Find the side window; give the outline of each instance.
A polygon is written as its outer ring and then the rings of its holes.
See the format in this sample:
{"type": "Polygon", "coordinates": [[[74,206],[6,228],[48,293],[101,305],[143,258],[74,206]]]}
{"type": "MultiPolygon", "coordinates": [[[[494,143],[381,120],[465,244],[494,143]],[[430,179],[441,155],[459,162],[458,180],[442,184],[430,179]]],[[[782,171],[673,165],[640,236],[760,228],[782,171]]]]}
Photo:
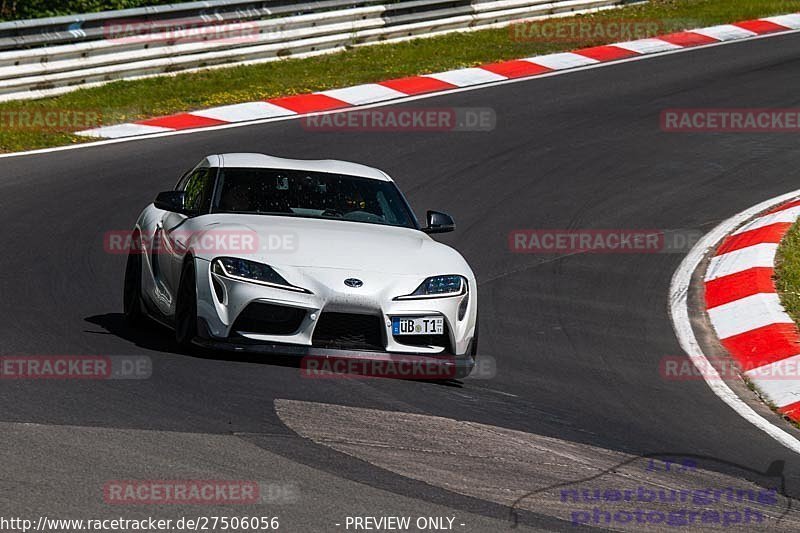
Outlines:
{"type": "Polygon", "coordinates": [[[189,176],[184,186],[185,197],[184,206],[189,209],[196,213],[201,214],[209,212],[212,198],[214,181],[212,169],[204,168],[196,171],[189,176]]]}
{"type": "Polygon", "coordinates": [[[175,188],[176,191],[181,191],[185,190],[186,185],[193,173],[191,172],[186,172],[180,179],[178,183],[175,188]]]}

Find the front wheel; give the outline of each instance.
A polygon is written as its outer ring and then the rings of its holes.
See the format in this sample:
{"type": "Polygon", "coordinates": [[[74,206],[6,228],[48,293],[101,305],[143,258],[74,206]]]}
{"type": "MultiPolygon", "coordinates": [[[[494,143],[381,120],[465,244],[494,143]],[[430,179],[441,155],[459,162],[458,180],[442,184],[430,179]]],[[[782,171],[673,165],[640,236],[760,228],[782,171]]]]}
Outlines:
{"type": "Polygon", "coordinates": [[[123,306],[125,318],[129,324],[136,325],[140,323],[144,317],[142,306],[141,288],[142,274],[142,263],[141,254],[136,251],[135,245],[129,253],[127,261],[124,282],[123,306]]]}
{"type": "Polygon", "coordinates": [[[197,291],[194,261],[190,260],[184,264],[179,286],[176,305],[175,324],[175,330],[176,340],[179,345],[183,347],[189,347],[194,339],[197,335],[197,291]]]}
{"type": "Polygon", "coordinates": [[[463,356],[456,359],[456,369],[453,379],[461,380],[469,376],[475,367],[478,351],[478,323],[476,322],[475,330],[471,345],[468,353],[463,356]]]}
{"type": "Polygon", "coordinates": [[[455,367],[451,379],[458,380],[462,380],[470,375],[475,365],[475,359],[470,355],[465,355],[455,359],[455,367]]]}

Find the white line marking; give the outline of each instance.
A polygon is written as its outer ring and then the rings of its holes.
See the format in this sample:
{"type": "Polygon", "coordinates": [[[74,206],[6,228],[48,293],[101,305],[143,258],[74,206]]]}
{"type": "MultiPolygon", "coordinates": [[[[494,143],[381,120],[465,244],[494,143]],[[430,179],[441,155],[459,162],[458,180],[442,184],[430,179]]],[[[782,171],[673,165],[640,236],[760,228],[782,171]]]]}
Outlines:
{"type": "Polygon", "coordinates": [[[730,24],[724,24],[726,25],[721,25],[690,30],[693,33],[697,33],[709,37],[723,41],[737,40],[752,37],[757,35],[756,33],[730,24]]]}
{"type": "Polygon", "coordinates": [[[712,308],[708,310],[709,318],[720,339],[724,339],[772,324],[781,323],[793,323],[792,319],[785,311],[780,303],[780,299],[777,293],[759,293],[712,308]]]}
{"type": "Polygon", "coordinates": [[[360,85],[324,91],[318,93],[356,106],[366,104],[401,98],[407,96],[405,93],[374,83],[360,85]]]}
{"type": "Polygon", "coordinates": [[[788,15],[783,15],[771,17],[767,17],[759,20],[764,20],[785,27],[796,29],[800,29],[800,14],[786,14],[788,15]]]}
{"type": "MultiPolygon", "coordinates": [[[[366,109],[389,106],[407,102],[445,96],[462,92],[484,89],[508,84],[532,82],[539,79],[579,72],[597,68],[602,68],[637,61],[647,60],[691,51],[749,42],[800,33],[799,29],[762,35],[743,40],[726,41],[699,46],[690,47],[654,54],[644,55],[608,62],[603,62],[565,70],[559,70],[527,77],[502,80],[475,86],[455,88],[426,94],[417,95],[395,100],[361,106],[360,109],[366,109]]],[[[9,153],[0,155],[0,159],[15,157],[32,156],[64,151],[86,149],[121,143],[141,141],[171,136],[188,135],[241,127],[245,127],[289,120],[295,120],[305,116],[311,116],[351,112],[353,107],[329,111],[282,117],[277,117],[245,122],[226,124],[198,129],[175,130],[155,134],[104,140],[95,142],[9,153]]]]}
{"type": "Polygon", "coordinates": [[[711,260],[704,279],[706,282],[753,268],[760,267],[767,267],[772,268],[774,265],[774,257],[778,249],[778,245],[774,243],[760,243],[713,257],[711,260]]]}
{"type": "Polygon", "coordinates": [[[754,216],[768,209],[800,196],[800,189],[794,191],[758,204],[724,221],[704,236],[686,256],[673,276],[671,283],[669,297],[669,309],[675,333],[682,348],[698,368],[706,383],[717,396],[746,420],[787,448],[800,454],[800,441],[796,437],[768,421],[756,412],[725,383],[704,354],[694,334],[688,310],[688,293],[692,275],[702,261],[706,253],[717,245],[723,238],[740,225],[754,216]]]}
{"type": "Polygon", "coordinates": [[[195,111],[190,112],[193,115],[229,122],[237,122],[295,114],[295,112],[268,102],[247,102],[249,103],[236,104],[195,111]]]}
{"type": "Polygon", "coordinates": [[[431,74],[426,75],[425,77],[436,79],[460,87],[465,87],[473,85],[482,84],[498,81],[502,81],[509,78],[480,68],[466,68],[464,69],[454,70],[431,74]]]}
{"type": "Polygon", "coordinates": [[[672,50],[681,49],[682,47],[657,38],[649,38],[619,43],[614,43],[614,46],[630,50],[642,54],[649,54],[672,50]]]}
{"type": "Polygon", "coordinates": [[[779,407],[784,407],[800,400],[800,355],[795,355],[748,371],[744,373],[769,400],[779,407]]]}
{"type": "MultiPolygon", "coordinates": [[[[112,139],[122,138],[126,137],[131,138],[138,138],[133,136],[151,135],[158,133],[169,133],[175,131],[174,129],[131,123],[124,123],[115,125],[107,126],[76,132],[76,135],[91,137],[104,137],[112,139]]],[[[90,143],[94,145],[99,143],[90,143]]]]}
{"type": "Polygon", "coordinates": [[[800,214],[800,206],[796,206],[772,214],[759,217],[738,229],[732,234],[735,235],[761,228],[778,223],[794,223],[800,214]]]}
{"type": "Polygon", "coordinates": [[[600,63],[599,61],[576,53],[558,53],[546,55],[531,57],[523,60],[555,70],[571,69],[584,66],[594,65],[600,63]]]}

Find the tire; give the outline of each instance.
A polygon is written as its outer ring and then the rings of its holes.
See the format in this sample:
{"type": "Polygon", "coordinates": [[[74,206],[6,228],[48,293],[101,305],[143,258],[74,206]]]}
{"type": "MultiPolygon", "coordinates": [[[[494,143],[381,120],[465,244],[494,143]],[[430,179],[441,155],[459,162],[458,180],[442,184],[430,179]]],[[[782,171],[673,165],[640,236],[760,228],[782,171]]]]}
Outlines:
{"type": "Polygon", "coordinates": [[[476,318],[476,323],[475,330],[472,342],[470,353],[473,359],[477,358],[478,352],[479,327],[479,323],[476,318]]]}
{"type": "Polygon", "coordinates": [[[191,346],[193,341],[197,335],[197,293],[195,267],[193,260],[189,259],[184,265],[181,276],[177,297],[175,317],[175,338],[177,343],[182,347],[187,348],[191,346]]]}
{"type": "Polygon", "coordinates": [[[456,359],[457,365],[453,379],[461,380],[469,376],[473,370],[477,359],[478,341],[478,323],[476,322],[475,332],[470,347],[469,353],[456,359]]]}
{"type": "Polygon", "coordinates": [[[131,325],[139,325],[143,320],[145,316],[142,305],[142,257],[134,244],[133,250],[129,251],[126,267],[124,282],[123,307],[125,319],[131,325]]]}
{"type": "Polygon", "coordinates": [[[466,355],[456,359],[456,368],[453,375],[451,379],[458,380],[462,380],[470,375],[474,367],[475,363],[475,359],[471,355],[466,355]]]}

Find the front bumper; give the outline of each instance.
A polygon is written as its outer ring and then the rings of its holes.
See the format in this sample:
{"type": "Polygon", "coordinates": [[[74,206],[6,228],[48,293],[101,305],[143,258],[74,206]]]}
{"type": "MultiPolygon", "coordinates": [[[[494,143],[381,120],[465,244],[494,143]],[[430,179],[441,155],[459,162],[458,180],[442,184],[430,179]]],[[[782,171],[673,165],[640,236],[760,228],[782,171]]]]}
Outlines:
{"type": "Polygon", "coordinates": [[[475,366],[475,358],[471,355],[456,356],[447,354],[431,355],[395,354],[384,352],[327,349],[302,346],[258,342],[230,341],[222,341],[203,337],[202,329],[199,337],[195,339],[195,344],[204,348],[217,351],[230,351],[238,353],[279,355],[299,358],[302,376],[312,378],[325,378],[343,374],[373,377],[395,378],[417,380],[439,380],[460,379],[469,375],[475,366]]]}
{"type": "Polygon", "coordinates": [[[384,274],[357,272],[364,282],[363,287],[353,288],[344,285],[343,280],[352,276],[351,272],[324,268],[305,269],[299,277],[294,271],[295,279],[285,276],[292,283],[308,289],[310,294],[285,290],[222,277],[212,273],[209,261],[197,260],[198,308],[202,343],[208,346],[259,353],[282,353],[288,355],[308,355],[311,349],[325,351],[331,344],[319,345],[323,328],[318,328],[319,324],[334,315],[345,317],[371,317],[375,319],[375,331],[366,347],[364,343],[351,346],[344,342],[334,350],[327,350],[340,358],[344,353],[399,354],[460,357],[471,354],[477,314],[477,297],[474,280],[469,278],[470,288],[466,295],[418,300],[394,300],[396,296],[411,293],[422,281],[419,276],[388,276],[384,274]],[[396,336],[392,332],[392,317],[442,316],[445,326],[443,335],[432,338],[396,336]],[[254,304],[270,309],[284,309],[294,322],[282,331],[261,330],[242,318],[251,314],[254,304]],[[462,304],[466,307],[459,317],[462,304]]]}

